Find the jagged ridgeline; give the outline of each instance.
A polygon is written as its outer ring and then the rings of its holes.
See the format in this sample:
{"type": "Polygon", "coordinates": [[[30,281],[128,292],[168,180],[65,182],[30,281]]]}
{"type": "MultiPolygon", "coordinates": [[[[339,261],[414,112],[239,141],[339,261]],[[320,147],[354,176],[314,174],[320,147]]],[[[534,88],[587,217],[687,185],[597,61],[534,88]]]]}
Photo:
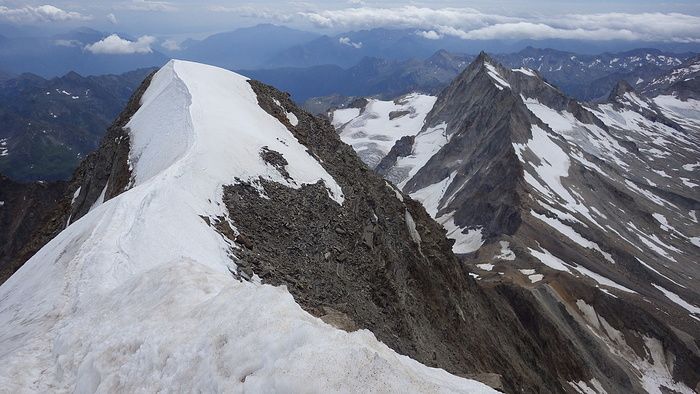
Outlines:
{"type": "MultiPolygon", "coordinates": [[[[700,252],[700,227],[697,223],[700,143],[700,108],[692,97],[692,64],[681,66],[651,85],[664,87],[656,97],[647,98],[622,80],[604,103],[580,103],[568,97],[530,68],[507,69],[483,53],[436,98],[415,93],[389,101],[370,99],[360,105],[331,111],[330,116],[342,139],[353,146],[362,160],[424,206],[429,214],[447,229],[449,238],[454,240],[453,250],[486,290],[506,294],[514,288],[535,298],[534,314],[549,323],[591,374],[588,379],[572,381],[578,389],[613,392],[655,392],[668,389],[688,393],[698,386],[700,362],[697,340],[700,335],[700,297],[698,283],[700,252]]],[[[531,332],[543,332],[533,326],[531,332]]]]}
{"type": "Polygon", "coordinates": [[[228,71],[190,62],[173,61],[145,81],[104,138],[101,147],[81,164],[52,213],[15,259],[12,268],[20,267],[0,288],[0,346],[3,350],[0,382],[8,391],[125,391],[144,390],[282,391],[494,392],[474,378],[510,392],[566,392],[570,382],[591,378],[584,362],[537,312],[530,294],[506,286],[495,292],[484,292],[455,257],[443,229],[431,219],[422,206],[371,171],[337,135],[331,124],[301,111],[281,92],[228,71]]]}

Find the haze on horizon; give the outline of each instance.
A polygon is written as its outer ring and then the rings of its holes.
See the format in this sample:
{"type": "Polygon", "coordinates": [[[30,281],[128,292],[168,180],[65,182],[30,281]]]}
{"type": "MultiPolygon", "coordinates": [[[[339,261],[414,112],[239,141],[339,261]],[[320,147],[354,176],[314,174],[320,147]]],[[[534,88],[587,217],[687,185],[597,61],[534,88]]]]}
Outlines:
{"type": "Polygon", "coordinates": [[[30,1],[0,0],[0,35],[48,35],[81,27],[89,27],[100,31],[116,33],[120,41],[113,37],[112,42],[94,44],[114,53],[159,50],[176,51],[180,43],[187,39],[201,39],[211,34],[263,23],[270,23],[325,34],[376,28],[396,28],[415,29],[416,33],[430,39],[457,38],[467,40],[510,40],[517,39],[651,42],[700,44],[700,2],[685,0],[669,2],[642,1],[608,1],[566,2],[547,0],[528,2],[507,0],[497,1],[374,1],[366,0],[241,2],[237,1],[167,1],[145,0],[76,1],[66,0],[30,1]]]}

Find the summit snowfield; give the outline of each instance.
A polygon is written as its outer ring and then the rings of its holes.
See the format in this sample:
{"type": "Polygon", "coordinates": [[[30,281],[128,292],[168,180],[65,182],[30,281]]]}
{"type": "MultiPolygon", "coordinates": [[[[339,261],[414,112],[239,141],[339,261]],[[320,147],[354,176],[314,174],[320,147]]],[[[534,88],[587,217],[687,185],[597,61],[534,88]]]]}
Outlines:
{"type": "MultiPolygon", "coordinates": [[[[483,384],[451,375],[440,369],[430,368],[392,350],[366,330],[344,332],[303,311],[286,288],[263,284],[257,275],[238,281],[242,274],[231,252],[241,247],[211,223],[227,223],[230,232],[236,233],[237,223],[231,219],[223,201],[225,185],[248,184],[265,199],[264,183],[272,182],[294,191],[314,186],[322,187],[330,204],[340,207],[347,203],[341,185],[289,130],[297,118],[288,112],[287,125],[261,108],[255,92],[246,78],[223,69],[182,61],[171,61],[154,75],[140,102],[140,107],[126,125],[130,142],[128,156],[130,175],[125,190],[112,190],[116,180],[115,171],[86,213],[77,220],[68,219],[69,225],[20,268],[0,289],[0,387],[9,392],[147,392],[166,391],[243,392],[461,392],[482,393],[495,392],[483,384]],[[260,152],[272,152],[277,164],[264,160],[260,152]]],[[[87,194],[85,186],[74,191],[73,203],[87,194]]]]}

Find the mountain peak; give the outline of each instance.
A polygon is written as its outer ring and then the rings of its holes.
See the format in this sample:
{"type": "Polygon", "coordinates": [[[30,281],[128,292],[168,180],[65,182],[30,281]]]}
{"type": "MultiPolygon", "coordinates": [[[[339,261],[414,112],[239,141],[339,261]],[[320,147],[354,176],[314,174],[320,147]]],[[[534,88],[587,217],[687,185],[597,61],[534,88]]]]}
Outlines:
{"type": "Polygon", "coordinates": [[[486,62],[494,62],[490,55],[488,55],[484,50],[480,51],[476,58],[475,57],[474,63],[478,64],[482,64],[486,62]]]}
{"type": "Polygon", "coordinates": [[[440,49],[434,53],[427,59],[428,61],[439,62],[451,59],[454,55],[448,51],[444,49],[440,49]]]}
{"type": "Polygon", "coordinates": [[[609,96],[609,101],[615,101],[623,96],[627,93],[634,93],[635,89],[625,80],[623,79],[617,82],[617,83],[611,92],[609,96]]]}
{"type": "MultiPolygon", "coordinates": [[[[1,316],[0,343],[30,350],[38,340],[49,345],[34,353],[32,368],[27,368],[26,351],[5,352],[0,358],[8,376],[16,376],[8,390],[18,392],[40,380],[41,371],[50,371],[38,391],[60,386],[72,391],[87,384],[110,391],[133,391],[161,370],[168,359],[168,378],[186,392],[214,386],[220,391],[274,391],[281,378],[286,391],[303,391],[311,387],[332,387],[340,391],[382,391],[388,383],[404,392],[419,386],[426,391],[495,392],[482,384],[430,368],[392,351],[388,345],[417,360],[465,374],[498,365],[510,355],[499,349],[486,349],[480,338],[492,335],[507,343],[520,333],[493,334],[503,314],[493,310],[450,251],[447,239],[423,208],[367,169],[349,146],[343,144],[330,124],[301,111],[284,93],[230,71],[192,62],[171,60],[141,86],[113,127],[100,148],[75,176],[58,209],[56,222],[62,230],[0,288],[0,300],[19,307],[1,316]],[[90,209],[73,222],[70,213],[76,200],[90,209]],[[79,366],[85,360],[100,360],[100,374],[79,366]],[[112,378],[126,368],[136,373],[116,383],[112,378]],[[149,351],[123,353],[135,344],[149,351]],[[370,327],[375,334],[347,332],[370,327]],[[252,371],[245,366],[265,355],[252,371]],[[224,373],[210,365],[231,366],[224,373]],[[480,348],[478,364],[472,355],[480,348]],[[461,311],[476,311],[477,318],[461,311]]],[[[511,381],[522,381],[513,367],[511,381]]]]}
{"type": "MultiPolygon", "coordinates": [[[[382,161],[380,171],[409,195],[420,201],[455,241],[453,248],[465,264],[475,268],[474,276],[491,286],[520,281],[520,273],[526,273],[525,287],[537,281],[538,291],[548,285],[563,305],[576,298],[582,315],[599,315],[607,321],[614,321],[615,331],[632,334],[613,346],[611,353],[599,352],[589,359],[590,371],[605,370],[621,353],[613,347],[632,348],[636,337],[658,349],[658,355],[671,351],[682,366],[673,370],[699,370],[700,358],[679,356],[688,353],[681,337],[687,334],[697,336],[700,310],[685,301],[674,308],[671,325],[665,311],[669,298],[697,300],[697,292],[686,292],[692,285],[674,267],[698,254],[695,244],[675,236],[697,224],[695,218],[696,200],[688,199],[696,185],[690,171],[695,171],[699,139],[683,127],[692,125],[690,104],[670,95],[655,101],[637,94],[625,80],[618,83],[611,97],[621,99],[612,103],[580,103],[566,96],[527,68],[505,69],[483,52],[453,83],[443,90],[425,118],[423,129],[400,138],[382,161]],[[681,126],[670,119],[659,108],[668,101],[685,113],[671,115],[685,123],[681,126]],[[664,331],[649,337],[639,323],[647,322],[664,331]],[[525,261],[529,270],[511,270],[525,261]],[[669,224],[676,224],[675,235],[669,224]]],[[[686,376],[669,371],[667,381],[679,382],[674,391],[692,392],[683,385],[696,388],[700,375],[686,376]]],[[[634,361],[620,382],[605,381],[616,386],[628,388],[634,376],[644,376],[646,366],[638,369],[634,361]]],[[[577,354],[589,354],[591,341],[572,338],[577,354]]],[[[584,316],[581,334],[590,329],[597,336],[598,330],[584,316]]],[[[676,69],[670,76],[685,83],[688,74],[676,69]]],[[[368,122],[355,122],[362,127],[364,137],[374,132],[368,122]]],[[[658,390],[606,388],[607,392],[654,391],[658,390]]],[[[387,130],[385,121],[376,130],[387,130]]]]}

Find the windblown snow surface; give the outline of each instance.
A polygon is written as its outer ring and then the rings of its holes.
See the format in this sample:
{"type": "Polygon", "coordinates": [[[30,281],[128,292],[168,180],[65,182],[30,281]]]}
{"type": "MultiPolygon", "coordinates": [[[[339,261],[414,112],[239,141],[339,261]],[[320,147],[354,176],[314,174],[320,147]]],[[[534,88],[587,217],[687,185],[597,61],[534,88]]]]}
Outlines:
{"type": "Polygon", "coordinates": [[[223,185],[263,177],[295,188],[321,180],[327,186],[329,197],[342,205],[344,197],[338,184],[281,123],[257,106],[257,98],[244,77],[225,70],[189,62],[171,61],[156,74],[142,99],[142,105],[128,125],[132,144],[133,188],[97,206],[55,237],[0,288],[0,386],[4,392],[351,392],[494,392],[482,384],[450,375],[444,370],[429,368],[388,348],[366,330],[349,333],[333,328],[302,310],[285,288],[235,280],[229,271],[237,270],[227,252],[231,244],[200,217],[227,216],[221,200],[223,185]],[[258,157],[263,145],[282,153],[289,163],[287,169],[293,180],[287,180],[258,157]]]}

